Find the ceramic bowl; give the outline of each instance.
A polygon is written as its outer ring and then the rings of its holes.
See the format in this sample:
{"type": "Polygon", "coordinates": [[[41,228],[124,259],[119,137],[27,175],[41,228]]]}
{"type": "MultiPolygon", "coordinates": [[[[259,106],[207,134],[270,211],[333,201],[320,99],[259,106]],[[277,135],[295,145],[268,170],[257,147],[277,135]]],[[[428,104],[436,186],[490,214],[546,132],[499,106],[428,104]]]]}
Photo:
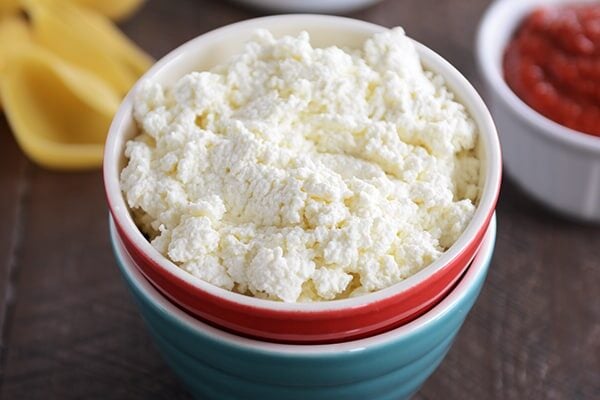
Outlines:
{"type": "Polygon", "coordinates": [[[314,13],[337,13],[350,12],[379,2],[381,0],[233,0],[238,3],[248,5],[263,10],[274,12],[291,12],[314,13]]]}
{"type": "MultiPolygon", "coordinates": [[[[125,142],[138,133],[132,115],[132,93],[128,95],[120,107],[111,127],[105,148],[104,177],[110,211],[125,247],[143,274],[167,297],[196,316],[230,330],[250,336],[276,341],[293,342],[330,342],[368,336],[400,325],[422,314],[436,304],[450,289],[466,269],[480,245],[494,210],[500,185],[501,165],[500,148],[495,128],[487,109],[477,93],[464,77],[446,61],[423,45],[415,43],[425,66],[445,77],[448,85],[469,111],[479,128],[480,136],[478,151],[481,162],[481,197],[473,218],[455,244],[436,261],[402,282],[377,292],[349,299],[311,303],[285,303],[245,296],[216,287],[197,278],[179,268],[153,248],[136,226],[130,214],[119,186],[119,174],[126,162],[123,153],[125,142]]],[[[169,85],[188,72],[208,68],[238,51],[250,34],[258,28],[270,29],[276,36],[307,31],[311,34],[313,45],[322,47],[327,45],[356,46],[375,33],[386,29],[378,25],[342,17],[311,15],[286,15],[254,19],[227,26],[205,34],[181,46],[159,61],[141,80],[151,79],[169,85]]]]}
{"type": "Polygon", "coordinates": [[[503,151],[504,164],[508,173],[523,190],[542,203],[559,212],[579,219],[600,223],[600,138],[567,128],[543,116],[524,103],[509,87],[503,78],[502,59],[507,44],[520,22],[535,8],[540,6],[583,2],[579,0],[499,0],[492,4],[485,14],[479,27],[476,44],[478,63],[485,87],[488,101],[498,127],[503,151]]]}
{"type": "Polygon", "coordinates": [[[447,297],[425,314],[406,325],[366,339],[334,344],[314,345],[277,344],[250,339],[229,333],[199,321],[177,307],[155,289],[144,277],[125,253],[113,224],[111,223],[113,244],[119,267],[162,356],[197,399],[228,399],[345,400],[384,399],[395,400],[407,398],[414,394],[442,361],[464,320],[477,298],[485,279],[494,248],[496,226],[494,218],[488,229],[482,246],[466,273],[447,297]]]}

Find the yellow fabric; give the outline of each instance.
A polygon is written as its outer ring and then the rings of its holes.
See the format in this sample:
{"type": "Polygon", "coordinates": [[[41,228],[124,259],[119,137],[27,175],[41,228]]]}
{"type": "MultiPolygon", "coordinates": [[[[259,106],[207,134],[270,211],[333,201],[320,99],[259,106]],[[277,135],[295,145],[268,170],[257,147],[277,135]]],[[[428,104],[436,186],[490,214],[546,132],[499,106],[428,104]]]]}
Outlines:
{"type": "MultiPolygon", "coordinates": [[[[101,166],[103,145],[113,116],[121,99],[139,77],[152,64],[152,59],[125,36],[103,15],[92,9],[78,5],[76,0],[23,0],[13,13],[4,13],[14,5],[6,0],[0,0],[0,10],[4,11],[0,18],[0,100],[9,123],[22,150],[35,162],[46,167],[58,169],[79,169],[101,166]],[[21,16],[20,11],[27,13],[28,20],[21,16]]],[[[110,2],[96,1],[104,6],[110,2]]]]}

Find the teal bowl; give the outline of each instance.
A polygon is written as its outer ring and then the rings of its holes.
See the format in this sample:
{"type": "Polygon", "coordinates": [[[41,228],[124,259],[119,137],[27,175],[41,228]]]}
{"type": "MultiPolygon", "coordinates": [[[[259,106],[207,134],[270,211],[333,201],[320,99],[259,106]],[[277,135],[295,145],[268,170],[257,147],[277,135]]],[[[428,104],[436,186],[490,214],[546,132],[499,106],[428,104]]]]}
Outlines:
{"type": "Polygon", "coordinates": [[[262,399],[310,400],[328,399],[384,399],[395,400],[407,398],[416,392],[442,361],[481,290],[492,258],[496,233],[496,223],[494,215],[479,251],[465,274],[448,296],[432,309],[412,322],[384,333],[363,339],[333,344],[309,345],[277,344],[234,335],[198,321],[177,307],[155,289],[141,274],[125,250],[111,220],[111,237],[118,265],[163,358],[184,383],[192,395],[199,399],[262,399]]]}

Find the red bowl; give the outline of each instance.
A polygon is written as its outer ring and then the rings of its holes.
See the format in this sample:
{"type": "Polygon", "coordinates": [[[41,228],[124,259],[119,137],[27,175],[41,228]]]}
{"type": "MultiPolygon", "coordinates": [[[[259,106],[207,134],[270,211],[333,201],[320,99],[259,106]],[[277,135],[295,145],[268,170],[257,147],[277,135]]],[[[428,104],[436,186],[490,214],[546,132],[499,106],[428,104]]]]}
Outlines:
{"type": "Polygon", "coordinates": [[[437,274],[426,281],[419,282],[402,293],[402,302],[398,303],[396,297],[387,297],[372,302],[318,312],[302,309],[307,307],[301,304],[298,310],[280,310],[235,302],[218,295],[202,292],[186,281],[174,281],[166,278],[158,272],[160,266],[152,265],[153,261],[127,243],[122,231],[111,217],[111,227],[115,232],[115,238],[121,249],[152,285],[173,302],[203,321],[235,333],[254,338],[285,343],[330,343],[363,338],[393,329],[413,320],[430,310],[449,293],[468,268],[472,260],[465,255],[466,268],[460,262],[448,267],[446,273],[437,274]]]}
{"type": "MultiPolygon", "coordinates": [[[[136,226],[130,214],[119,185],[119,175],[126,162],[124,155],[124,144],[138,133],[132,115],[132,92],[126,97],[112,123],[105,148],[104,177],[109,208],[122,243],[139,269],[164,295],[189,312],[208,322],[238,333],[267,340],[299,343],[330,342],[365,337],[400,325],[421,315],[442,299],[467,268],[480,246],[495,208],[501,181],[501,156],[496,130],[487,108],[475,90],[459,72],[437,54],[417,42],[417,50],[426,68],[442,75],[450,88],[469,111],[479,128],[479,157],[481,161],[481,197],[473,218],[455,244],[433,263],[407,279],[383,290],[354,298],[314,303],[285,303],[251,297],[221,289],[197,278],[176,266],[152,247],[136,226]]],[[[267,28],[276,35],[295,34],[303,30],[308,31],[318,46],[330,45],[351,46],[384,29],[380,26],[361,21],[331,16],[305,15],[288,15],[261,18],[230,25],[205,34],[181,46],[159,61],[141,80],[150,79],[168,85],[189,71],[207,68],[239,50],[251,32],[259,28],[267,28]]]]}
{"type": "MultiPolygon", "coordinates": [[[[311,342],[311,344],[324,344],[365,338],[394,329],[414,320],[434,307],[446,297],[454,288],[462,278],[471,265],[471,262],[464,272],[438,293],[434,293],[432,297],[420,302],[415,298],[417,305],[414,312],[402,319],[398,320],[393,308],[386,304],[382,304],[385,311],[390,313],[391,319],[397,321],[390,324],[385,324],[378,329],[376,328],[367,332],[351,334],[342,338],[337,335],[330,338],[325,338],[311,342]]],[[[176,304],[181,306],[178,301],[160,289],[141,271],[145,270],[135,261],[127,250],[113,219],[110,217],[109,224],[115,250],[125,257],[131,266],[139,270],[154,287],[176,304]]],[[[213,321],[200,314],[193,313],[193,316],[202,321],[234,333],[257,339],[264,339],[261,334],[255,335],[251,332],[241,332],[228,325],[228,320],[223,318],[222,323],[213,321]]],[[[256,325],[271,326],[275,331],[279,327],[273,324],[273,315],[264,315],[264,309],[249,307],[246,313],[250,316],[259,315],[251,319],[256,325]]],[[[378,324],[373,319],[369,319],[368,310],[363,310],[364,312],[347,313],[340,321],[347,324],[353,318],[361,318],[365,325],[372,326],[378,324]]],[[[293,344],[301,344],[306,342],[304,337],[297,338],[287,335],[277,342],[293,344]]],[[[324,320],[318,313],[313,316],[307,314],[306,319],[313,319],[312,324],[327,324],[328,320],[324,320]]],[[[223,308],[217,297],[213,305],[225,313],[229,313],[229,309],[223,308]]],[[[238,317],[230,315],[231,319],[238,317]]],[[[479,254],[479,249],[476,254],[479,254]]]]}

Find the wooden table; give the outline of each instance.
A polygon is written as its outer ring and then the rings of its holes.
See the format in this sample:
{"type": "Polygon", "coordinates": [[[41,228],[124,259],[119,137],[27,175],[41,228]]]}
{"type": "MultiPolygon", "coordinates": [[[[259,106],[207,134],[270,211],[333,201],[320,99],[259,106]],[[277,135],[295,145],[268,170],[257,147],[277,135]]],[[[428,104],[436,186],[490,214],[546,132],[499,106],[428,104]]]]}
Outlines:
{"type": "MultiPolygon", "coordinates": [[[[26,160],[16,145],[5,121],[0,119],[0,287],[1,364],[0,399],[186,399],[190,398],[158,355],[121,280],[110,249],[107,231],[107,214],[100,172],[61,173],[44,170],[26,160]]],[[[566,220],[549,212],[525,196],[509,179],[505,179],[497,212],[499,234],[494,260],[485,288],[445,361],[415,398],[419,399],[600,399],[600,229],[566,220]]],[[[389,0],[351,15],[387,26],[403,25],[410,35],[442,54],[477,84],[473,47],[477,22],[489,2],[484,0],[389,0]]],[[[123,27],[126,33],[157,58],[192,37],[222,25],[261,14],[225,1],[177,0],[151,0],[123,27]]]]}

